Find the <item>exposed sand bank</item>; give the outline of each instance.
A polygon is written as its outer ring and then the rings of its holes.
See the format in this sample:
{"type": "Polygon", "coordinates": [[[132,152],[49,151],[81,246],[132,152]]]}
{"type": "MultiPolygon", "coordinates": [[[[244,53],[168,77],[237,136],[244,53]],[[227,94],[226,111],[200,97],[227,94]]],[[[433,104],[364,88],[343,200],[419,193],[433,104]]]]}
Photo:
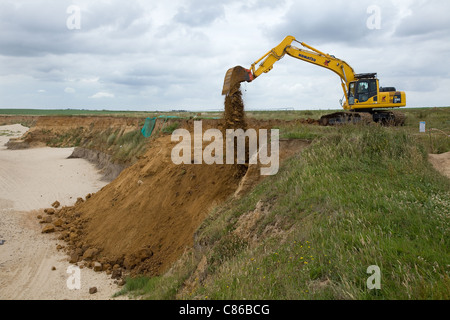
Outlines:
{"type": "Polygon", "coordinates": [[[70,265],[66,253],[55,250],[58,244],[65,245],[56,240],[56,235],[44,235],[33,211],[48,207],[57,199],[62,206],[73,205],[78,197],[83,197],[87,194],[96,192],[106,185],[97,169],[87,161],[82,159],[68,159],[74,148],[59,149],[45,148],[22,150],[8,150],[3,146],[10,138],[19,137],[28,130],[20,125],[0,126],[0,299],[42,300],[83,299],[108,299],[120,289],[105,273],[98,273],[86,268],[81,270],[81,290],[70,290],[67,286],[67,281],[71,275],[66,272],[70,265]],[[92,295],[88,293],[90,287],[97,287],[98,292],[92,295]]]}

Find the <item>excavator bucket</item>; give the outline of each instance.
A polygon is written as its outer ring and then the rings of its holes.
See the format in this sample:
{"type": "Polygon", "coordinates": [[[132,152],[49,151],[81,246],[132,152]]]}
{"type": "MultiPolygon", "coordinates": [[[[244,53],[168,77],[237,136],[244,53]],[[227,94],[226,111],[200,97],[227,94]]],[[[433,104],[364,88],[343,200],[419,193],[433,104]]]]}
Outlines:
{"type": "Polygon", "coordinates": [[[240,66],[238,66],[228,70],[225,77],[223,88],[222,95],[227,95],[233,87],[237,84],[245,81],[250,82],[253,80],[253,76],[250,70],[248,70],[240,66]]]}

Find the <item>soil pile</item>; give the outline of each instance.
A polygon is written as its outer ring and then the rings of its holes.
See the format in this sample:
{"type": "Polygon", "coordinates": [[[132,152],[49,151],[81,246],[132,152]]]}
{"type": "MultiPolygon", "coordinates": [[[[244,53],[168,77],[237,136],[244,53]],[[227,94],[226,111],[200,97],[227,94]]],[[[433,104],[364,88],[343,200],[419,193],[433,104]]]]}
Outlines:
{"type": "Polygon", "coordinates": [[[235,191],[243,174],[242,170],[239,166],[227,165],[174,165],[171,159],[171,151],[176,143],[171,142],[171,137],[167,136],[152,141],[152,145],[143,158],[132,166],[126,169],[112,182],[97,193],[78,200],[76,206],[63,208],[55,212],[54,217],[59,220],[57,230],[61,231],[61,238],[68,242],[67,249],[73,263],[85,260],[88,267],[94,267],[100,263],[102,270],[112,273],[116,270],[123,270],[132,274],[141,274],[158,275],[168,268],[185,250],[193,245],[193,235],[206,216],[211,207],[223,201],[235,191]]]}

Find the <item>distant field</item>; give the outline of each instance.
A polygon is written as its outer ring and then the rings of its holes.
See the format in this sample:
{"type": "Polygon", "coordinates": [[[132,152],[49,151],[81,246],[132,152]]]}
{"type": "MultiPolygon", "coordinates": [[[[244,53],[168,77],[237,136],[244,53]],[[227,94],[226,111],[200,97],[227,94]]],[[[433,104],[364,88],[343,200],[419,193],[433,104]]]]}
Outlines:
{"type": "Polygon", "coordinates": [[[93,110],[71,109],[47,109],[49,110],[41,109],[0,109],[0,115],[6,115],[29,116],[107,116],[130,117],[144,117],[158,115],[162,114],[179,115],[188,116],[193,113],[185,112],[170,112],[166,113],[158,112],[130,111],[122,111],[100,110],[93,110]]]}
{"type": "MultiPolygon", "coordinates": [[[[166,112],[158,111],[124,111],[102,110],[66,109],[0,109],[0,115],[13,115],[36,116],[77,116],[81,115],[92,116],[112,116],[135,117],[143,117],[161,115],[167,115],[183,117],[183,118],[199,116],[210,117],[217,117],[222,115],[221,111],[207,112],[181,111],[170,111],[166,112]]],[[[300,118],[309,118],[318,119],[323,115],[335,112],[342,111],[340,108],[335,110],[279,110],[273,111],[269,110],[265,111],[247,111],[246,116],[254,118],[264,120],[272,119],[293,120],[300,118]]],[[[406,108],[397,110],[418,118],[423,118],[425,121],[430,115],[437,114],[448,116],[450,113],[450,107],[441,107],[437,108],[406,108]]]]}

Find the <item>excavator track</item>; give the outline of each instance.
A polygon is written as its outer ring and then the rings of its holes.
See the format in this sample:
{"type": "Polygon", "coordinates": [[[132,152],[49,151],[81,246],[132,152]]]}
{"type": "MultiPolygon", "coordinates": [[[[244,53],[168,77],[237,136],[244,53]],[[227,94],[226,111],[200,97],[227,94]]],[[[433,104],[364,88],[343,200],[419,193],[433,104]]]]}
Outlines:
{"type": "Polygon", "coordinates": [[[374,122],[379,123],[386,126],[404,126],[405,124],[406,119],[406,115],[403,113],[395,111],[374,111],[372,114],[374,122]]]}
{"type": "Polygon", "coordinates": [[[328,126],[350,124],[363,124],[378,123],[382,125],[389,126],[404,126],[406,118],[405,114],[398,112],[389,111],[381,110],[383,111],[359,112],[339,112],[323,116],[321,118],[319,121],[320,125],[324,126],[328,126]]]}
{"type": "Polygon", "coordinates": [[[372,115],[369,113],[345,112],[338,112],[331,114],[320,117],[322,118],[319,121],[320,125],[325,126],[341,125],[348,124],[355,124],[359,123],[366,124],[373,122],[372,115]]]}

